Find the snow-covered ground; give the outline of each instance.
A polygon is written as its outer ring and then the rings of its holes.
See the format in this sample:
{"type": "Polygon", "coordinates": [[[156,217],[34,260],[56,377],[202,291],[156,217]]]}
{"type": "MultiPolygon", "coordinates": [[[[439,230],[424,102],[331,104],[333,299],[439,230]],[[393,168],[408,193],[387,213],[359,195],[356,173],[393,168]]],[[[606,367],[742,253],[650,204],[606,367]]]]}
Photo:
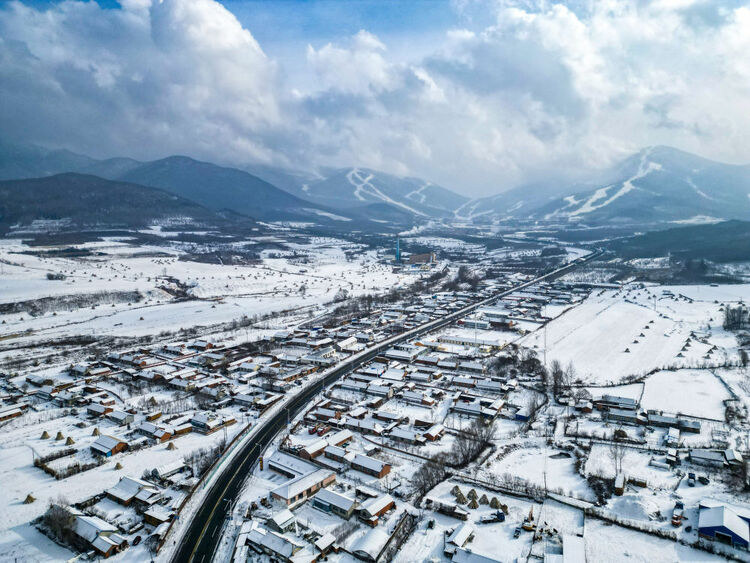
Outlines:
{"type": "Polygon", "coordinates": [[[548,324],[546,329],[537,331],[521,339],[519,343],[543,352],[546,340],[548,361],[558,359],[564,366],[573,363],[577,375],[583,382],[593,384],[615,384],[630,376],[640,377],[653,370],[668,367],[697,367],[705,364],[716,365],[736,354],[735,338],[721,327],[723,316],[720,304],[750,299],[750,285],[716,286],[652,286],[640,289],[634,286],[619,290],[601,290],[594,293],[580,305],[572,308],[548,324]],[[666,295],[666,291],[672,292],[674,296],[666,295]]]}

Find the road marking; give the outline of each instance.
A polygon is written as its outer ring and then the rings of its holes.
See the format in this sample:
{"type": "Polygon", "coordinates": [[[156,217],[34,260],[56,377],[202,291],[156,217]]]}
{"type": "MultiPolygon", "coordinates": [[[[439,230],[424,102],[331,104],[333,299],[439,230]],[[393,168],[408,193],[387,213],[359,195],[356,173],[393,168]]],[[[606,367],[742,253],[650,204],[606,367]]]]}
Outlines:
{"type": "MultiPolygon", "coordinates": [[[[229,486],[236,477],[242,467],[243,463],[241,462],[238,467],[229,479],[226,485],[219,496],[219,500],[214,505],[212,509],[197,541],[192,551],[188,562],[192,561],[198,548],[200,545],[210,523],[213,519],[216,510],[221,503],[224,496],[229,487],[229,486]]],[[[258,436],[264,436],[268,433],[268,429],[266,429],[258,436]]],[[[255,450],[258,446],[257,442],[252,448],[251,452],[255,450]]],[[[201,563],[203,560],[204,555],[201,559],[201,563]]]]}

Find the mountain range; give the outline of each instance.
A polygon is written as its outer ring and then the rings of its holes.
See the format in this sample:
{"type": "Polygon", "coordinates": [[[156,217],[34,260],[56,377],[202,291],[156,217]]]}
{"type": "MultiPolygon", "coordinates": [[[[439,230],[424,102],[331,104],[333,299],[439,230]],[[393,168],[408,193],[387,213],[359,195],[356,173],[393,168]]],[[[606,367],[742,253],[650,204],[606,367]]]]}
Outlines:
{"type": "Polygon", "coordinates": [[[529,221],[544,224],[600,226],[604,225],[663,226],[667,225],[715,222],[732,219],[750,219],[750,165],[736,165],[721,163],[670,147],[657,146],[644,149],[614,166],[575,184],[549,182],[522,186],[492,197],[469,201],[456,212],[457,217],[465,219],[529,221]]]}
{"type": "Polygon", "coordinates": [[[74,172],[104,179],[163,190],[214,212],[229,212],[257,220],[310,222],[345,229],[377,228],[386,224],[402,226],[434,220],[450,222],[495,223],[509,221],[534,225],[581,226],[630,226],[637,228],[661,228],[682,224],[707,223],[733,219],[750,220],[750,166],[723,164],[666,146],[649,147],[605,170],[594,173],[576,182],[549,181],[523,185],[490,197],[472,199],[420,178],[397,176],[365,168],[327,169],[311,173],[257,165],[243,169],[227,167],[182,156],[172,156],[146,163],[122,157],[99,160],[68,151],[0,143],[0,179],[18,179],[49,176],[65,172],[74,172]]]}
{"type": "Polygon", "coordinates": [[[0,234],[16,229],[24,232],[30,225],[33,231],[103,229],[145,227],[157,223],[164,223],[214,226],[224,221],[225,217],[189,200],[161,190],[125,182],[106,180],[96,176],[74,173],[63,173],[39,178],[0,181],[0,234]]]}

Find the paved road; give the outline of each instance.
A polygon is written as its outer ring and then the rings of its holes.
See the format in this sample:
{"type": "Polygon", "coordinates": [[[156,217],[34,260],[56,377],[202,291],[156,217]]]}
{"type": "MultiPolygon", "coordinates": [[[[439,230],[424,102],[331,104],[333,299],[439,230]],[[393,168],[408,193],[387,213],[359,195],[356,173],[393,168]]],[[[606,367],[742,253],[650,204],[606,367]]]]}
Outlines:
{"type": "Polygon", "coordinates": [[[566,266],[461,309],[440,319],[432,321],[382,342],[357,357],[343,361],[322,379],[300,391],[282,410],[255,430],[255,435],[245,443],[230,463],[221,470],[211,487],[203,503],[193,517],[172,559],[176,563],[209,563],[220,540],[230,504],[238,498],[244,484],[263,450],[286,425],[288,418],[294,418],[323,389],[341,377],[369,361],[385,349],[397,343],[443,327],[481,307],[514,292],[546,280],[550,280],[600,256],[602,252],[596,251],[584,259],[579,259],[566,266]]]}

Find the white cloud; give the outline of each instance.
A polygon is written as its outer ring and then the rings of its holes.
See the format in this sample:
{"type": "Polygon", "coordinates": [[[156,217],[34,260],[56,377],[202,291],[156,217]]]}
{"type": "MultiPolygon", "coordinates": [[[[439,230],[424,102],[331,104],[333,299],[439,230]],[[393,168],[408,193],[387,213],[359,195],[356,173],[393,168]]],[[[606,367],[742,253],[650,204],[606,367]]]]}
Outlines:
{"type": "MultiPolygon", "coordinates": [[[[126,0],[121,10],[103,10],[95,4],[66,0],[44,11],[13,2],[0,10],[0,129],[21,140],[63,146],[99,155],[128,154],[145,159],[179,152],[226,162],[259,161],[305,167],[320,165],[361,165],[425,177],[461,191],[489,193],[552,171],[567,173],[604,165],[645,145],[670,144],[719,159],[750,163],[750,58],[750,8],[705,1],[667,0],[651,3],[629,0],[565,3],[497,1],[491,4],[497,17],[491,26],[479,29],[448,28],[427,57],[410,57],[408,52],[393,52],[390,45],[366,30],[316,47],[308,46],[305,62],[311,73],[302,80],[284,73],[284,61],[271,61],[253,37],[251,21],[245,30],[231,13],[213,0],[126,0]]],[[[463,0],[456,7],[469,12],[473,0],[463,0]]]]}

